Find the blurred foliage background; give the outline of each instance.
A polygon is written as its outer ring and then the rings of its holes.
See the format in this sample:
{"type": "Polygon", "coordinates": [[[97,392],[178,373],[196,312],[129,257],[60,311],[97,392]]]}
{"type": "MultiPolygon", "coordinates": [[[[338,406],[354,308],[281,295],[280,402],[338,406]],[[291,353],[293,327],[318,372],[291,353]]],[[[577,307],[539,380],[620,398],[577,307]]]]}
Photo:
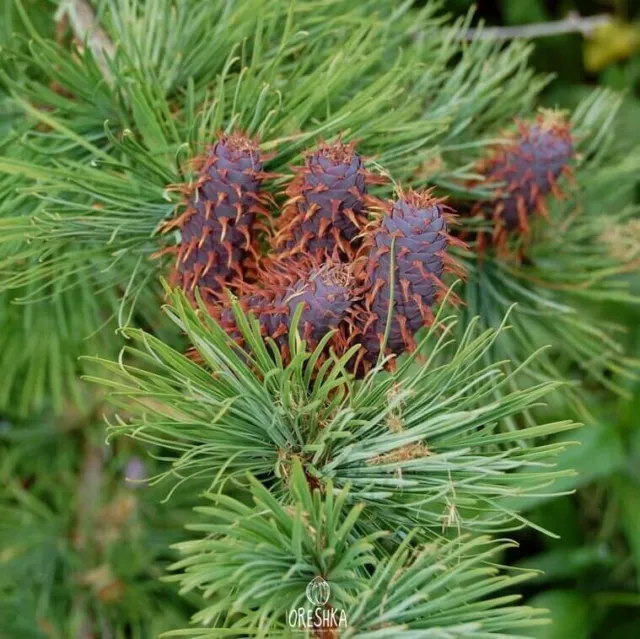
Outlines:
{"type": "MultiPolygon", "coordinates": [[[[640,636],[640,382],[628,383],[628,397],[611,401],[595,394],[592,403],[593,423],[579,433],[582,445],[574,448],[561,464],[580,473],[566,484],[567,490],[576,489],[575,493],[551,500],[541,500],[529,515],[536,522],[554,531],[560,538],[554,539],[529,529],[516,536],[521,546],[507,559],[509,563],[545,571],[528,588],[529,603],[550,609],[554,621],[552,625],[540,627],[533,635],[541,639],[634,638],[640,636]]],[[[586,35],[579,32],[536,38],[532,62],[539,71],[554,75],[542,97],[547,106],[573,108],[594,86],[605,86],[624,92],[624,103],[617,121],[617,142],[624,149],[640,147],[640,2],[636,0],[479,0],[446,0],[447,9],[454,14],[465,14],[475,3],[477,19],[492,27],[509,28],[525,25],[557,22],[573,15],[576,19],[607,15],[613,17],[586,35]]],[[[603,307],[602,313],[623,323],[627,327],[626,338],[630,355],[640,358],[640,307],[603,307]]],[[[640,221],[630,226],[628,237],[613,239],[633,263],[640,259],[640,221]]],[[[640,266],[630,276],[634,292],[640,296],[640,266]]],[[[639,175],[635,190],[635,203],[640,203],[640,179],[639,175]]]]}

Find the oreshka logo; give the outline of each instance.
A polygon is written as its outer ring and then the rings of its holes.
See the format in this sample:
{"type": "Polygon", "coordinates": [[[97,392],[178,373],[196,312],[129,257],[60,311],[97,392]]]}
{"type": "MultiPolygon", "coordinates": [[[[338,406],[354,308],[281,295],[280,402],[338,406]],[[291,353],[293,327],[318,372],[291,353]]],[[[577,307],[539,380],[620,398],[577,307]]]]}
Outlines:
{"type": "Polygon", "coordinates": [[[345,610],[335,608],[329,604],[330,594],[330,584],[319,575],[307,584],[305,595],[311,607],[292,608],[288,614],[288,623],[291,628],[296,628],[300,630],[314,630],[347,628],[347,616],[345,610]]]}

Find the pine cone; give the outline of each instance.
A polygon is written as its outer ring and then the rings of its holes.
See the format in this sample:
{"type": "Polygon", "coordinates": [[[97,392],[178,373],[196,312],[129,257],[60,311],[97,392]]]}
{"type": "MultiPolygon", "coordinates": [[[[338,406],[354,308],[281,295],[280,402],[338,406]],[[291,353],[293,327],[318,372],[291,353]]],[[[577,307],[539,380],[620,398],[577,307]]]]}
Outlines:
{"type": "Polygon", "coordinates": [[[363,302],[355,305],[349,321],[343,324],[337,350],[342,351],[356,342],[362,346],[352,367],[358,373],[364,372],[377,362],[387,323],[391,293],[391,251],[393,238],[395,261],[391,323],[386,344],[386,353],[396,355],[415,348],[414,334],[423,326],[432,324],[433,319],[432,306],[445,292],[446,288],[440,279],[445,269],[452,270],[453,263],[446,253],[447,246],[452,241],[447,232],[446,219],[448,207],[429,193],[411,191],[399,198],[382,218],[371,240],[365,278],[366,291],[363,302]]]}
{"type": "Polygon", "coordinates": [[[366,171],[362,159],[354,150],[354,145],[338,142],[331,144],[321,144],[318,149],[306,156],[304,166],[299,168],[286,192],[288,199],[281,216],[277,221],[277,232],[273,242],[273,248],[286,258],[300,254],[313,256],[319,260],[329,256],[335,260],[352,258],[358,248],[360,241],[358,235],[366,223],[367,184],[381,182],[381,179],[366,171]]]}
{"type": "MultiPolygon", "coordinates": [[[[308,341],[312,349],[331,330],[337,328],[351,306],[357,293],[351,267],[345,264],[331,262],[321,265],[307,258],[271,263],[260,275],[260,280],[268,285],[267,289],[252,285],[243,286],[245,293],[238,301],[244,313],[256,316],[260,322],[262,333],[276,340],[286,361],[289,357],[288,338],[292,319],[299,304],[304,304],[298,327],[302,338],[308,341]]],[[[242,346],[242,340],[231,309],[219,309],[218,322],[242,346]]]]}
{"type": "Polygon", "coordinates": [[[569,124],[559,113],[544,111],[531,123],[518,123],[518,132],[508,144],[495,147],[488,158],[479,165],[479,172],[486,176],[486,181],[490,183],[500,182],[505,184],[497,188],[493,202],[480,202],[474,208],[475,213],[481,213],[494,222],[493,241],[499,244],[505,242],[507,233],[517,230],[524,235],[529,234],[530,216],[534,211],[547,216],[546,196],[550,192],[558,198],[563,196],[557,184],[557,178],[562,174],[571,174],[569,163],[575,152],[569,124]]]}
{"type": "Polygon", "coordinates": [[[182,241],[175,251],[177,257],[171,280],[172,285],[182,287],[185,292],[192,294],[197,286],[205,300],[215,299],[225,287],[243,281],[250,269],[255,268],[257,254],[253,245],[252,231],[255,223],[256,214],[266,212],[263,206],[267,200],[267,196],[260,193],[261,182],[266,175],[263,171],[263,161],[256,142],[238,131],[228,135],[221,135],[204,160],[200,176],[190,195],[185,212],[166,226],[166,231],[177,226],[181,229],[182,241]]]}

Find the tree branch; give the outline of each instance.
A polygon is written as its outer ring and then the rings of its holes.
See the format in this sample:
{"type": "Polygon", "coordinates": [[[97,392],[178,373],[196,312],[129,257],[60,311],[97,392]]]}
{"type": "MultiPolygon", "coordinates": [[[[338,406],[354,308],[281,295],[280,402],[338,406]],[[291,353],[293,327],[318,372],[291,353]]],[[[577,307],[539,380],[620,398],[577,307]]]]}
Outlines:
{"type": "Polygon", "coordinates": [[[575,12],[570,12],[565,19],[553,22],[503,27],[487,27],[471,28],[461,34],[460,39],[465,40],[479,39],[484,40],[506,40],[523,38],[528,39],[554,36],[572,33],[580,33],[585,36],[591,35],[595,29],[611,22],[612,18],[609,14],[603,14],[587,17],[581,16],[575,12]]]}
{"type": "Polygon", "coordinates": [[[107,60],[115,55],[115,48],[107,33],[96,22],[95,12],[87,0],[62,0],[55,17],[57,23],[68,19],[75,36],[83,45],[86,41],[106,79],[110,82],[112,78],[107,60]]]}

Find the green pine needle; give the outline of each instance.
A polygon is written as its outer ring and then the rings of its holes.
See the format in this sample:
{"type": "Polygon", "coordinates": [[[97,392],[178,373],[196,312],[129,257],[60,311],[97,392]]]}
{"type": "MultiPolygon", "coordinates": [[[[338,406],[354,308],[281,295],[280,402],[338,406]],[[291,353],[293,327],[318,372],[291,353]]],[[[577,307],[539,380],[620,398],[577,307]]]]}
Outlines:
{"type": "Polygon", "coordinates": [[[375,372],[362,382],[354,381],[342,362],[328,360],[314,381],[309,370],[317,358],[302,341],[293,341],[292,362],[286,367],[263,342],[256,324],[239,323],[251,352],[243,352],[203,310],[195,312],[180,292],[173,292],[167,313],[187,336],[201,364],[165,345],[161,340],[136,328],[124,331],[133,344],[125,348],[119,362],[97,360],[107,374],[88,378],[110,387],[113,401],[126,409],[128,419],[111,426],[111,435],[124,435],[174,451],[175,455],[165,477],[183,482],[192,476],[208,477],[214,482],[241,481],[247,471],[274,484],[274,490],[286,491],[292,464],[301,459],[307,474],[320,484],[350,485],[352,498],[366,503],[376,525],[396,530],[419,527],[429,537],[451,528],[492,531],[523,525],[516,515],[500,503],[510,496],[540,492],[554,479],[553,459],[563,447],[549,443],[543,450],[530,445],[533,441],[575,427],[571,421],[525,426],[515,432],[502,432],[498,427],[507,417],[518,421],[524,411],[535,408],[557,384],[544,382],[523,390],[511,390],[512,377],[504,375],[500,366],[481,364],[497,336],[491,329],[456,346],[449,340],[451,318],[443,320],[425,336],[420,349],[433,353],[432,361],[421,365],[410,358],[393,373],[375,372]]]}
{"type": "Polygon", "coordinates": [[[455,541],[419,544],[408,534],[388,555],[375,548],[391,536],[387,531],[364,536],[357,535],[357,525],[363,514],[362,504],[351,505],[354,500],[348,488],[337,490],[330,481],[321,492],[310,489],[300,462],[293,464],[289,485],[291,500],[285,506],[262,484],[251,477],[251,502],[240,501],[219,493],[207,495],[210,504],[198,509],[208,521],[190,528],[203,536],[176,546],[185,558],[172,566],[183,592],[201,591],[208,604],[192,618],[195,624],[214,627],[171,632],[167,636],[196,637],[249,636],[296,636],[300,631],[294,610],[316,611],[306,595],[307,584],[320,577],[327,583],[328,605],[341,620],[340,637],[454,637],[477,638],[521,636],[521,630],[546,622],[538,610],[516,604],[518,596],[500,593],[533,576],[525,571],[506,573],[496,563],[500,554],[512,545],[508,542],[493,542],[484,536],[472,540],[463,536],[455,541]]]}

